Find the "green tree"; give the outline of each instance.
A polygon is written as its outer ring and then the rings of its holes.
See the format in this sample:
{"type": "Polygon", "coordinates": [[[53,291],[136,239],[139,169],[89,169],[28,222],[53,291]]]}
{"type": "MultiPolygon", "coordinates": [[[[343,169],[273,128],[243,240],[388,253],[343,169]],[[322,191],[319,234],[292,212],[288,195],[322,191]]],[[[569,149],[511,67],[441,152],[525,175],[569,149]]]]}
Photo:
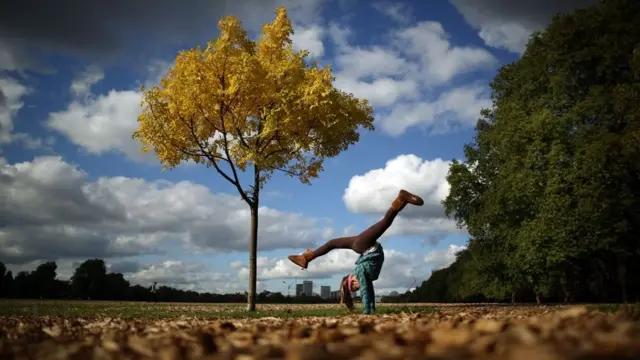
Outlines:
{"type": "Polygon", "coordinates": [[[21,271],[16,274],[14,281],[14,293],[15,297],[20,298],[35,298],[37,295],[37,288],[35,287],[29,272],[27,271],[21,271]]]}
{"type": "Polygon", "coordinates": [[[14,280],[13,276],[12,271],[8,271],[7,270],[3,278],[3,285],[5,293],[4,294],[5,297],[13,297],[14,295],[14,280]]]}
{"type": "Polygon", "coordinates": [[[50,298],[54,297],[56,288],[56,281],[55,281],[57,274],[56,272],[57,268],[57,264],[53,261],[49,261],[41,264],[37,267],[35,271],[31,272],[29,275],[36,291],[37,291],[36,296],[43,298],[50,298]]]}
{"type": "Polygon", "coordinates": [[[105,294],[109,299],[116,300],[122,300],[126,298],[128,290],[130,285],[128,281],[124,279],[123,274],[119,273],[107,273],[104,279],[105,287],[109,292],[105,294]]]}
{"type": "Polygon", "coordinates": [[[85,261],[76,268],[71,279],[71,288],[74,295],[82,298],[101,299],[105,293],[106,275],[106,266],[104,260],[95,258],[85,261]]]}
{"type": "Polygon", "coordinates": [[[553,295],[562,287],[563,298],[571,298],[571,281],[586,263],[617,284],[620,300],[628,301],[628,266],[640,251],[637,235],[640,224],[640,137],[640,85],[639,80],[640,24],[640,2],[629,0],[602,0],[593,6],[556,16],[546,30],[533,34],[521,59],[502,67],[491,84],[494,107],[484,111],[476,127],[474,142],[465,146],[465,162],[454,161],[448,177],[451,191],[444,204],[447,213],[468,229],[472,237],[469,243],[478,243],[483,248],[475,254],[490,253],[480,257],[480,268],[493,270],[504,279],[502,287],[515,292],[527,288],[535,293],[537,300],[553,295]]]}
{"type": "Polygon", "coordinates": [[[7,271],[6,267],[4,263],[0,262],[0,297],[8,297],[8,290],[5,278],[7,271]]]}

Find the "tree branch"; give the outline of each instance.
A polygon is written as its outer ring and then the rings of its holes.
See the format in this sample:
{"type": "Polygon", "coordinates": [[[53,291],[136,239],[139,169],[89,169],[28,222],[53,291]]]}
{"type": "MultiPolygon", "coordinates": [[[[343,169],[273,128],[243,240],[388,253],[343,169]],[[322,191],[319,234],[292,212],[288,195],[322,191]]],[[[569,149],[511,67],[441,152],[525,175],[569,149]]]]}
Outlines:
{"type": "MultiPolygon", "coordinates": [[[[242,188],[240,184],[235,166],[232,161],[229,152],[229,148],[228,144],[227,133],[225,125],[225,120],[223,108],[224,108],[224,100],[220,102],[220,108],[219,113],[221,124],[223,136],[224,144],[223,149],[228,160],[229,165],[232,171],[234,181],[236,182],[234,184],[244,201],[251,206],[253,205],[252,200],[248,197],[246,193],[242,188]]],[[[222,75],[221,81],[223,90],[226,88],[224,74],[222,75]]]]}
{"type": "MultiPolygon", "coordinates": [[[[250,149],[250,147],[246,141],[240,130],[236,125],[234,128],[237,135],[241,143],[245,148],[250,149]]],[[[231,105],[227,105],[223,111],[223,115],[226,115],[228,113],[232,116],[238,120],[238,116],[234,113],[230,111],[231,105]]],[[[236,93],[230,101],[229,103],[231,104],[236,103],[237,105],[237,100],[239,97],[240,92],[238,90],[236,93]]],[[[244,120],[242,121],[246,121],[246,116],[244,120]]],[[[224,80],[222,83],[224,84],[224,80]]],[[[223,102],[223,104],[221,106],[225,104],[223,102]]]]}
{"type": "Polygon", "coordinates": [[[150,110],[154,120],[160,125],[160,128],[165,136],[169,142],[169,144],[177,150],[189,156],[199,156],[203,155],[206,156],[206,154],[199,154],[191,152],[186,149],[179,146],[173,143],[170,136],[167,134],[166,130],[160,121],[158,120],[152,105],[149,103],[150,110]]]}
{"type": "MultiPolygon", "coordinates": [[[[197,143],[201,150],[206,154],[209,159],[214,165],[215,169],[228,181],[234,185],[238,185],[239,184],[235,181],[223,171],[220,168],[215,160],[217,158],[230,162],[230,160],[215,156],[208,151],[205,150],[195,134],[194,127],[193,118],[190,118],[190,127],[185,123],[186,126],[188,126],[193,137],[193,140],[197,143]]],[[[179,116],[183,124],[185,121],[183,117],[179,116]]]]}
{"type": "Polygon", "coordinates": [[[297,177],[301,177],[302,175],[302,173],[297,173],[293,171],[282,168],[277,168],[274,170],[277,170],[285,173],[289,175],[297,177]]]}
{"type": "Polygon", "coordinates": [[[249,145],[248,144],[244,138],[239,128],[237,127],[235,127],[235,130],[238,137],[241,143],[245,148],[250,149],[249,145]]]}
{"type": "MultiPolygon", "coordinates": [[[[277,154],[278,153],[284,152],[288,149],[283,148],[279,148],[279,149],[273,151],[264,156],[265,160],[266,159],[273,155],[277,154]]],[[[297,148],[288,153],[291,155],[301,150],[302,146],[302,144],[301,144],[297,146],[297,148]]]]}
{"type": "Polygon", "coordinates": [[[259,153],[262,153],[274,140],[278,141],[280,140],[279,131],[280,130],[276,129],[271,137],[264,143],[264,147],[261,149],[259,149],[259,153]]]}
{"type": "MultiPolygon", "coordinates": [[[[217,172],[224,178],[232,184],[238,188],[239,188],[239,184],[237,181],[237,177],[235,181],[219,167],[216,160],[223,160],[231,163],[231,160],[216,156],[209,151],[205,150],[195,134],[193,119],[192,117],[188,124],[185,118],[178,113],[177,115],[179,120],[189,129],[193,137],[193,139],[198,145],[201,150],[203,155],[208,158],[213,165],[217,172]]],[[[243,196],[244,195],[243,200],[244,198],[246,202],[246,193],[242,192],[240,187],[240,195],[243,196]]],[[[153,115],[153,108],[152,113],[153,115]]],[[[155,113],[154,116],[155,119],[155,113]]],[[[170,137],[167,138],[170,139],[170,137]]]]}
{"type": "Polygon", "coordinates": [[[228,160],[220,156],[213,155],[209,150],[204,149],[197,136],[195,133],[194,128],[195,126],[191,117],[188,124],[185,118],[179,114],[177,114],[178,119],[183,123],[183,125],[189,129],[192,135],[193,139],[201,150],[201,154],[196,155],[204,156],[212,162],[219,160],[228,161],[228,160]]]}
{"type": "Polygon", "coordinates": [[[196,106],[201,113],[203,117],[209,124],[214,130],[214,134],[217,129],[215,125],[207,116],[202,108],[198,105],[196,105],[196,106]]]}

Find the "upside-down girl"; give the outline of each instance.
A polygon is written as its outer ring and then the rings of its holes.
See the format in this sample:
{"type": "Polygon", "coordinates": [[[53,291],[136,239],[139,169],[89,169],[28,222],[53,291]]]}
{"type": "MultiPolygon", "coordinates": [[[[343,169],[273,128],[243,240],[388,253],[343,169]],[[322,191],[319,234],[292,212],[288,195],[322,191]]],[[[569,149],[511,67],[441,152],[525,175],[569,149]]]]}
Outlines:
{"type": "Polygon", "coordinates": [[[335,249],[350,249],[361,255],[357,260],[354,273],[346,276],[340,281],[340,303],[345,305],[353,312],[354,306],[351,293],[360,290],[364,314],[370,314],[375,312],[375,297],[373,281],[377,280],[384,261],[384,252],[381,244],[377,241],[386,230],[390,227],[398,213],[408,204],[421,206],[425,203],[419,196],[412,194],[405,190],[401,190],[389,208],[383,218],[358,235],[333,239],[313,251],[308,249],[301,255],[288,255],[289,260],[306,270],[308,263],[322,256],[335,249]]]}

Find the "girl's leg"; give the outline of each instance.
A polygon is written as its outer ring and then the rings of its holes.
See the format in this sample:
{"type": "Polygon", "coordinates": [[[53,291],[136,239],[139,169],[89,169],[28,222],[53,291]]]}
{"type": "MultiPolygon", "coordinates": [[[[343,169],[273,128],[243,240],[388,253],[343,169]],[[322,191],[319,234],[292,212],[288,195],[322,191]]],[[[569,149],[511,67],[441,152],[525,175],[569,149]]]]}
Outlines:
{"type": "Polygon", "coordinates": [[[343,238],[338,238],[330,240],[312,252],[312,257],[309,261],[318,257],[325,255],[332,250],[337,249],[353,249],[353,245],[357,237],[341,237],[343,238]]]}
{"type": "Polygon", "coordinates": [[[361,254],[369,248],[374,245],[378,238],[390,227],[398,213],[405,207],[407,203],[419,206],[423,205],[424,201],[419,197],[410,193],[405,190],[400,190],[398,195],[382,219],[358,235],[353,237],[346,237],[334,239],[329,241],[314,251],[308,249],[302,255],[292,255],[288,256],[289,260],[305,269],[310,261],[325,254],[334,249],[351,249],[357,253],[361,254]]]}
{"type": "Polygon", "coordinates": [[[371,226],[355,237],[351,248],[358,253],[361,254],[374,245],[380,237],[392,224],[400,210],[392,207],[388,209],[383,218],[371,226]]]}
{"type": "Polygon", "coordinates": [[[368,249],[373,246],[380,237],[392,224],[398,213],[409,203],[418,206],[422,206],[424,202],[421,198],[404,190],[401,190],[396,198],[381,220],[380,220],[374,224],[357,236],[353,244],[353,250],[361,254],[368,249]]]}
{"type": "Polygon", "coordinates": [[[297,265],[303,267],[301,268],[306,268],[309,262],[318,257],[325,255],[332,250],[337,249],[353,249],[353,244],[357,237],[343,237],[330,240],[315,250],[313,251],[307,249],[303,254],[299,255],[292,255],[288,256],[288,259],[297,265]]]}

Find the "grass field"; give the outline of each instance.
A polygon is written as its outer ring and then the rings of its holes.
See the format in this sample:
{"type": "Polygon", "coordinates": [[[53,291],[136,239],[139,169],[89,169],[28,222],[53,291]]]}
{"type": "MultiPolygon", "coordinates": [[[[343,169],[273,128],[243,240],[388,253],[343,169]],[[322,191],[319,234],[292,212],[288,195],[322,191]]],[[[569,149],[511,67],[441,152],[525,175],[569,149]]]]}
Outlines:
{"type": "MultiPolygon", "coordinates": [[[[51,316],[95,318],[157,319],[195,318],[208,319],[254,318],[269,317],[292,318],[319,316],[342,316],[353,315],[343,306],[335,304],[267,304],[259,305],[257,312],[246,312],[246,304],[224,303],[209,304],[197,303],[155,303],[133,302],[93,301],[63,301],[47,300],[43,301],[29,300],[9,300],[0,302],[0,316],[51,316]]],[[[439,307],[420,304],[401,305],[389,304],[378,304],[377,309],[379,314],[418,313],[439,312],[439,307]]]]}
{"type": "Polygon", "coordinates": [[[73,301],[0,301],[0,359],[311,359],[613,359],[640,359],[640,312],[638,306],[603,305],[585,306],[550,306],[473,304],[378,304],[378,315],[351,314],[339,305],[258,305],[259,311],[247,314],[244,304],[141,303],[129,302],[73,301]]]}

